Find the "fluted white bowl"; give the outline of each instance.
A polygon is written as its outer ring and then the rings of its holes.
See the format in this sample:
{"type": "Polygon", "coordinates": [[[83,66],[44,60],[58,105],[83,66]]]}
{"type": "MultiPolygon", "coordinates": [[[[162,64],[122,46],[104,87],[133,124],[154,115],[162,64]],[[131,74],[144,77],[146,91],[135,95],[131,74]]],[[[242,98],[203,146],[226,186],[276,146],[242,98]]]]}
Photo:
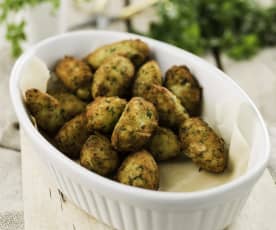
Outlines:
{"type": "MultiPolygon", "coordinates": [[[[126,33],[105,31],[80,31],[50,38],[39,43],[30,49],[17,60],[12,72],[10,82],[10,91],[13,105],[22,128],[43,160],[55,178],[62,192],[78,206],[99,220],[117,229],[133,230],[161,230],[165,229],[174,230],[186,229],[191,230],[221,230],[230,224],[235,218],[243,206],[254,185],[265,169],[269,156],[270,149],[268,133],[263,120],[258,110],[243,90],[225,74],[195,55],[167,44],[148,38],[126,33]],[[89,171],[72,161],[47,142],[33,126],[24,107],[23,97],[20,87],[22,80],[22,71],[27,62],[34,56],[40,57],[51,69],[57,60],[66,54],[82,57],[91,50],[101,45],[128,38],[139,38],[148,43],[163,72],[171,66],[177,64],[186,64],[197,77],[204,90],[203,117],[207,119],[215,116],[216,110],[215,105],[234,98],[236,103],[247,105],[247,109],[239,111],[238,117],[240,128],[251,147],[250,151],[248,171],[233,181],[217,187],[197,192],[181,193],[153,191],[136,188],[117,183],[89,171]]],[[[232,116],[228,112],[221,117],[232,116]]]]}

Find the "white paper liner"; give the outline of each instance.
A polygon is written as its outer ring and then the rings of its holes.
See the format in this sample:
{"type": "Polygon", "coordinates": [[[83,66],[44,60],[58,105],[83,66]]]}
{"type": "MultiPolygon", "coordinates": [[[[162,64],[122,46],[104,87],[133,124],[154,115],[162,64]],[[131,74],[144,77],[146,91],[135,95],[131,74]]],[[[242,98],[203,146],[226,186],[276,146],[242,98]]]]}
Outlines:
{"type": "MultiPolygon", "coordinates": [[[[190,160],[176,161],[172,161],[160,163],[160,190],[164,191],[179,192],[189,192],[207,189],[213,187],[224,184],[235,179],[243,174],[247,171],[249,158],[251,149],[247,140],[243,135],[238,124],[237,125],[240,109],[247,105],[237,103],[234,97],[232,99],[216,105],[215,117],[211,118],[204,118],[215,130],[220,135],[224,138],[229,148],[229,161],[228,166],[224,173],[218,174],[209,173],[203,170],[199,171],[199,167],[193,164],[190,160]]],[[[49,70],[44,62],[37,57],[33,57],[26,65],[22,73],[21,90],[23,95],[26,90],[32,88],[36,88],[44,92],[46,91],[47,80],[49,79],[50,75],[49,70]]]]}

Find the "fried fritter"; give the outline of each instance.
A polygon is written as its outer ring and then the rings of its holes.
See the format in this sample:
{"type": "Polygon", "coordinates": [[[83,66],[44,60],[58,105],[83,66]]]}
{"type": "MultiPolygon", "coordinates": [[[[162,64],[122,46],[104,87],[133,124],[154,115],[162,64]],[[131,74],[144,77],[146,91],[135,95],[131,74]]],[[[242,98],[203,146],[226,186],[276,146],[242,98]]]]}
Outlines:
{"type": "Polygon", "coordinates": [[[147,62],[142,66],[141,66],[136,75],[136,78],[133,85],[133,96],[138,96],[143,97],[143,96],[146,92],[151,84],[162,85],[162,74],[159,66],[157,62],[152,60],[147,62]]]}
{"type": "Polygon", "coordinates": [[[218,173],[223,172],[227,165],[228,154],[225,148],[224,140],[220,137],[209,127],[207,123],[200,118],[189,118],[182,124],[179,130],[179,137],[181,142],[181,146],[184,152],[192,161],[203,169],[211,172],[218,173]]]}
{"type": "Polygon", "coordinates": [[[83,145],[89,136],[89,134],[87,130],[87,120],[86,115],[87,114],[83,113],[79,115],[78,115],[71,120],[65,123],[65,124],[59,131],[55,137],[55,140],[57,148],[66,155],[71,158],[75,159],[79,158],[81,149],[83,145]]]}
{"type": "Polygon", "coordinates": [[[128,156],[123,162],[118,171],[117,176],[117,180],[121,183],[137,187],[154,190],[158,190],[159,184],[159,170],[157,165],[154,159],[151,154],[147,151],[146,150],[142,150],[140,151],[135,153],[128,156]]]}
{"type": "Polygon", "coordinates": [[[180,142],[174,132],[169,129],[162,127],[158,127],[155,131],[150,140],[148,144],[148,148],[151,153],[157,161],[161,161],[170,159],[175,157],[179,155],[180,153],[180,142]]]}
{"type": "Polygon", "coordinates": [[[154,106],[149,102],[139,97],[134,97],[129,101],[124,110],[119,120],[116,125],[112,134],[112,144],[114,148],[122,152],[135,151],[140,149],[144,146],[151,136],[158,124],[158,118],[156,110],[154,106]]]}
{"type": "Polygon", "coordinates": [[[133,79],[134,75],[134,67],[130,60],[126,58],[121,56],[115,55],[106,60],[97,70],[95,73],[92,85],[92,94],[93,98],[100,96],[117,96],[122,97],[126,94],[129,89],[133,79]]]}
{"type": "Polygon", "coordinates": [[[118,97],[98,97],[87,107],[87,111],[86,113],[88,121],[87,127],[89,131],[97,131],[105,133],[110,133],[113,131],[114,127],[123,111],[127,103],[126,100],[122,99],[118,97]]]}
{"type": "Polygon", "coordinates": [[[103,176],[106,176],[116,170],[118,166],[119,162],[118,156],[117,152],[113,149],[109,140],[109,139],[102,135],[98,134],[92,134],[87,140],[83,146],[81,152],[80,160],[80,164],[86,168],[103,176]]]}
{"type": "Polygon", "coordinates": [[[92,73],[89,66],[83,61],[82,61],[70,56],[65,56],[63,59],[59,60],[55,68],[55,73],[57,76],[63,83],[67,88],[73,92],[75,92],[80,88],[92,81],[92,73]]]}
{"type": "Polygon", "coordinates": [[[142,41],[138,39],[132,40],[134,39],[129,39],[131,40],[125,40],[117,42],[107,45],[101,47],[97,49],[88,55],[86,59],[89,64],[95,69],[96,69],[101,65],[103,64],[106,59],[115,54],[128,58],[136,65],[134,66],[139,66],[145,62],[149,55],[149,48],[147,44],[142,41]]]}
{"type": "Polygon", "coordinates": [[[85,111],[86,107],[86,103],[85,103],[79,99],[75,95],[68,93],[55,93],[51,95],[56,98],[59,102],[63,111],[64,117],[66,121],[70,120],[70,119],[79,114],[85,111]]]}
{"type": "Polygon", "coordinates": [[[42,92],[37,89],[30,89],[25,92],[26,99],[26,105],[31,114],[35,119],[38,126],[46,132],[46,133],[51,134],[55,133],[65,122],[65,120],[62,107],[57,99],[56,99],[50,95],[42,92]]]}
{"type": "Polygon", "coordinates": [[[201,88],[195,77],[194,77],[190,71],[187,66],[172,66],[166,73],[164,85],[174,94],[179,98],[182,104],[187,110],[191,116],[196,116],[200,114],[201,106],[201,88]]]}
{"type": "Polygon", "coordinates": [[[167,89],[165,87],[153,84],[149,88],[145,94],[144,93],[144,98],[154,104],[158,112],[160,125],[171,128],[175,128],[179,126],[183,121],[189,117],[188,113],[185,109],[181,104],[178,98],[167,89]]]}
{"type": "Polygon", "coordinates": [[[83,86],[77,89],[76,93],[75,93],[78,98],[82,100],[87,102],[92,100],[91,87],[92,82],[89,82],[87,83],[83,86]]]}

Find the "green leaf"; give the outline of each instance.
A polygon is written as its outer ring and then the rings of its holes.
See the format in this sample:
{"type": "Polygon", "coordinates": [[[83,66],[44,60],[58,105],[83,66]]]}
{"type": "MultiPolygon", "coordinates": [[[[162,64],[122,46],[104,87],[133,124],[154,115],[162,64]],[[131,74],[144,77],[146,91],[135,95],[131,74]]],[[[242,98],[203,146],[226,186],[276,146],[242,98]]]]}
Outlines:
{"type": "Polygon", "coordinates": [[[250,34],[244,36],[235,44],[227,51],[228,55],[233,58],[239,60],[252,57],[252,56],[256,54],[259,48],[259,42],[258,38],[256,34],[250,34]]]}
{"type": "Polygon", "coordinates": [[[158,21],[150,25],[149,35],[160,40],[164,41],[188,50],[197,54],[199,54],[217,49],[227,54],[231,57],[238,60],[250,57],[257,53],[260,48],[270,45],[276,45],[276,5],[267,9],[261,7],[253,0],[162,0],[158,5],[158,21]]]}
{"type": "Polygon", "coordinates": [[[25,40],[26,39],[25,30],[24,32],[25,26],[25,21],[21,21],[21,22],[17,24],[13,23],[7,24],[6,39],[11,42],[12,46],[12,55],[15,57],[17,57],[22,53],[21,42],[25,40]]]}
{"type": "Polygon", "coordinates": [[[25,29],[25,22],[23,19],[21,22],[17,23],[14,21],[7,23],[8,19],[11,19],[13,15],[14,14],[21,10],[24,10],[27,6],[31,6],[32,7],[38,5],[42,3],[48,3],[52,4],[54,10],[58,8],[60,4],[60,0],[2,0],[0,3],[0,24],[5,22],[6,26],[6,39],[11,43],[12,49],[12,56],[17,57],[21,54],[22,50],[22,49],[21,45],[22,41],[26,40],[25,29]]]}

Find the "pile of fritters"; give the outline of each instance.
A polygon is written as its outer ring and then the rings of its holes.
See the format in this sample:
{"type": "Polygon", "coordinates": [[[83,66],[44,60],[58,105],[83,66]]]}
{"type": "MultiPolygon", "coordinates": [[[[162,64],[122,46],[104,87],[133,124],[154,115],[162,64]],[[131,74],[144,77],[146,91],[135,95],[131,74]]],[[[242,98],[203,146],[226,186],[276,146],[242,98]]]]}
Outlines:
{"type": "Polygon", "coordinates": [[[70,56],[66,56],[58,61],[47,84],[47,94],[35,89],[28,89],[25,95],[26,105],[42,133],[63,153],[72,159],[79,159],[82,166],[96,173],[116,180],[125,184],[143,188],[157,190],[159,186],[159,177],[158,162],[167,160],[185,155],[201,168],[207,171],[217,173],[223,172],[227,165],[227,153],[224,141],[200,117],[202,97],[202,90],[196,78],[185,65],[171,67],[166,73],[164,79],[157,61],[150,60],[150,51],[148,45],[137,38],[136,40],[125,40],[101,47],[92,52],[82,60],[70,56]]]}

